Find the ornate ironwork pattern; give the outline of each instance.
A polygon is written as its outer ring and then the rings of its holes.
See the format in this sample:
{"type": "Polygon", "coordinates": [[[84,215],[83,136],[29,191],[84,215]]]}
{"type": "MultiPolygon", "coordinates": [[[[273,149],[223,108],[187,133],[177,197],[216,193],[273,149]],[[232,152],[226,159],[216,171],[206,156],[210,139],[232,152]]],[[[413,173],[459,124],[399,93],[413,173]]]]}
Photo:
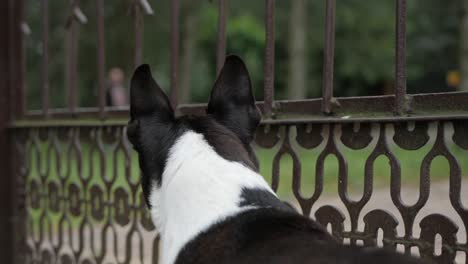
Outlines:
{"type": "Polygon", "coordinates": [[[26,185],[26,215],[27,234],[25,244],[25,263],[32,263],[109,263],[148,263],[148,259],[157,259],[157,245],[156,234],[140,190],[138,162],[132,156],[132,151],[127,141],[123,127],[109,127],[105,128],[64,128],[36,129],[21,131],[22,135],[18,139],[19,150],[24,154],[24,167],[22,172],[26,185]]]}
{"type": "MultiPolygon", "coordinates": [[[[256,143],[259,148],[274,149],[275,153],[272,164],[261,164],[265,166],[272,166],[272,187],[277,190],[280,182],[285,180],[280,173],[281,158],[287,155],[291,156],[293,164],[291,191],[304,215],[309,215],[324,225],[331,227],[331,232],[344,241],[372,246],[379,245],[393,249],[399,245],[409,254],[415,247],[422,257],[435,259],[437,263],[454,263],[458,252],[468,253],[468,242],[459,240],[458,231],[467,234],[468,210],[462,203],[461,180],[461,161],[454,156],[449,146],[454,145],[468,151],[467,122],[442,122],[415,122],[412,129],[407,123],[367,123],[272,125],[262,125],[258,130],[256,143]],[[424,207],[429,206],[431,163],[436,156],[442,156],[449,164],[448,172],[451,204],[462,220],[464,226],[460,226],[447,216],[433,212],[416,221],[418,215],[424,207]],[[428,146],[429,150],[420,163],[420,189],[417,201],[410,205],[401,198],[401,171],[399,159],[393,152],[390,145],[396,145],[405,150],[415,150],[428,146]],[[391,212],[384,208],[374,209],[364,214],[363,209],[373,197],[374,163],[379,156],[387,157],[390,167],[390,180],[389,193],[397,211],[391,212]],[[354,201],[348,194],[348,160],[341,150],[344,146],[353,150],[372,149],[365,163],[362,196],[354,201]],[[341,209],[329,204],[316,206],[316,202],[323,196],[325,159],[332,154],[338,159],[338,191],[336,195],[345,206],[341,209]],[[300,160],[297,147],[309,150],[320,149],[320,153],[316,160],[300,160]],[[301,190],[301,181],[312,176],[315,181],[315,189],[308,198],[301,190]],[[302,169],[305,162],[316,163],[315,172],[302,169]],[[435,255],[437,246],[442,250],[435,255]],[[436,236],[440,236],[440,241],[436,243],[436,236]]],[[[25,238],[25,263],[53,263],[58,260],[62,263],[157,263],[157,237],[140,191],[138,162],[125,136],[125,127],[120,126],[104,127],[81,127],[18,129],[17,148],[24,165],[20,172],[26,187],[26,214],[27,234],[25,238]]]]}

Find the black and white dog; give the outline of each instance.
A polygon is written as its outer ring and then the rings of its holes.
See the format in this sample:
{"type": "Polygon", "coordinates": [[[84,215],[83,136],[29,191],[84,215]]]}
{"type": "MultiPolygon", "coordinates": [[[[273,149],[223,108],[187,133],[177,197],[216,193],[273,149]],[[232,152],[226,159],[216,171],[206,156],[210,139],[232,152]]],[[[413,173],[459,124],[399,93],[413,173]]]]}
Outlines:
{"type": "Polygon", "coordinates": [[[206,116],[201,117],[189,116],[176,117],[167,97],[154,80],[148,65],[143,65],[137,68],[131,81],[131,119],[128,126],[128,136],[139,155],[139,161],[143,176],[142,181],[143,192],[154,223],[160,234],[160,264],[181,263],[337,263],[421,263],[415,259],[377,249],[366,249],[341,245],[321,226],[310,219],[301,215],[280,200],[258,172],[258,162],[250,145],[260,119],[252,92],[250,78],[245,65],[239,57],[227,56],[224,66],[212,90],[206,116]]]}

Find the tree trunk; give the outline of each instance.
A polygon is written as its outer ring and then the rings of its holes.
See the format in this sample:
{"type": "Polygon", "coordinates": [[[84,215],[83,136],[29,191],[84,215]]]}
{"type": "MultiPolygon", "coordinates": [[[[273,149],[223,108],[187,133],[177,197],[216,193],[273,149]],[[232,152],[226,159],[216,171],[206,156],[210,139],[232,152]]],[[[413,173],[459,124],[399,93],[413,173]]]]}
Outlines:
{"type": "Polygon", "coordinates": [[[306,22],[305,20],[306,4],[305,0],[295,0],[291,1],[290,28],[290,35],[289,57],[290,57],[289,64],[288,96],[288,99],[302,99],[306,97],[306,56],[307,58],[305,40],[306,32],[305,28],[306,22]]]}
{"type": "Polygon", "coordinates": [[[184,29],[185,35],[183,43],[182,65],[181,80],[181,84],[179,96],[179,103],[189,103],[190,99],[191,86],[193,69],[194,65],[193,66],[194,59],[196,40],[196,24],[197,18],[195,12],[190,12],[186,18],[184,29]]]}
{"type": "Polygon", "coordinates": [[[468,0],[462,0],[462,7],[463,13],[460,30],[461,30],[460,34],[461,38],[460,63],[460,73],[461,77],[460,90],[468,91],[468,0]]]}

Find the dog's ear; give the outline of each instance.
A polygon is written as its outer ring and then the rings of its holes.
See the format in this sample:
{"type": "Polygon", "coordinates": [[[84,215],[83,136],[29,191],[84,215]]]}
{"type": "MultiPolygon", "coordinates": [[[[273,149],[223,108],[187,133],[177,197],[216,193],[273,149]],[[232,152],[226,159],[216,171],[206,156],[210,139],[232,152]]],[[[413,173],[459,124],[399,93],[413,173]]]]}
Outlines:
{"type": "Polygon", "coordinates": [[[255,103],[255,99],[252,92],[251,81],[248,71],[242,59],[237,56],[231,55],[226,57],[224,65],[216,81],[212,90],[210,99],[207,110],[207,114],[211,115],[219,122],[235,133],[241,139],[243,143],[248,144],[252,141],[257,127],[260,121],[260,115],[255,103]]]}
{"type": "Polygon", "coordinates": [[[131,80],[130,93],[130,115],[133,120],[146,116],[156,116],[161,120],[170,120],[174,119],[174,113],[169,100],[163,91],[152,77],[149,65],[143,64],[136,69],[131,80]]]}
{"type": "Polygon", "coordinates": [[[140,168],[142,172],[141,184],[146,202],[150,206],[149,198],[151,190],[151,186],[155,183],[160,185],[162,181],[162,174],[164,170],[164,166],[169,151],[169,147],[174,143],[171,136],[175,134],[172,130],[172,125],[175,120],[174,113],[169,100],[163,91],[152,77],[150,67],[146,64],[138,67],[135,72],[131,80],[130,93],[130,111],[131,119],[128,124],[127,129],[127,136],[129,140],[133,145],[134,149],[138,152],[140,168]]]}

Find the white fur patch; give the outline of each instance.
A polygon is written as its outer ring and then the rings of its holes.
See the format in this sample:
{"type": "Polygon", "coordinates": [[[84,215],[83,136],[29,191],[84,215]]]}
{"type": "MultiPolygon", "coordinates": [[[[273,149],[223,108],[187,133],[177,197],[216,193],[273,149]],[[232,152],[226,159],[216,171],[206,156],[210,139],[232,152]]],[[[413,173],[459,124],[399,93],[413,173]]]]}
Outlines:
{"type": "Polygon", "coordinates": [[[217,154],[213,148],[205,141],[203,135],[191,131],[185,133],[179,138],[171,149],[162,178],[162,183],[160,189],[155,185],[152,190],[149,199],[152,207],[151,212],[153,221],[160,234],[161,239],[160,248],[160,264],[172,264],[183,246],[198,234],[217,222],[250,208],[247,207],[239,207],[243,187],[264,189],[274,193],[262,177],[257,173],[237,162],[228,161],[217,154]]]}

